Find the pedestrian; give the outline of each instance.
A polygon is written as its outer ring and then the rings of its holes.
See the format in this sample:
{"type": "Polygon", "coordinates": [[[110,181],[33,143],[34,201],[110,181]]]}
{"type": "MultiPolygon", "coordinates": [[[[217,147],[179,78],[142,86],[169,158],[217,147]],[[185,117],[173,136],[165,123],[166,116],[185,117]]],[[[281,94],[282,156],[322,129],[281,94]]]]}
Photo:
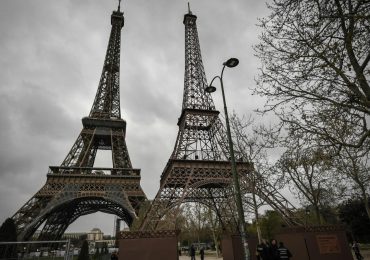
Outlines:
{"type": "Polygon", "coordinates": [[[268,257],[268,249],[269,251],[268,245],[267,245],[265,240],[261,240],[263,241],[257,245],[256,252],[256,256],[257,260],[269,260],[268,257]]]}
{"type": "Polygon", "coordinates": [[[261,255],[263,251],[263,249],[262,242],[258,244],[256,248],[256,259],[259,260],[263,260],[263,259],[261,255]]]}
{"type": "Polygon", "coordinates": [[[195,260],[195,248],[193,244],[192,244],[190,248],[190,252],[191,260],[195,260]]]}
{"type": "Polygon", "coordinates": [[[201,247],[200,252],[200,256],[201,260],[204,260],[204,247],[201,247]]]}
{"type": "Polygon", "coordinates": [[[269,255],[267,259],[272,260],[279,260],[279,252],[277,242],[275,239],[272,239],[270,243],[269,251],[269,255]]]}
{"type": "Polygon", "coordinates": [[[118,260],[118,256],[115,250],[111,255],[111,260],[118,260]]]}
{"type": "Polygon", "coordinates": [[[288,248],[285,247],[283,242],[279,242],[279,249],[278,247],[279,255],[279,259],[282,260],[289,260],[292,256],[292,255],[288,248]]]}
{"type": "Polygon", "coordinates": [[[354,252],[357,259],[357,260],[361,260],[365,258],[361,255],[358,243],[355,241],[353,241],[353,243],[352,248],[354,252]]]}

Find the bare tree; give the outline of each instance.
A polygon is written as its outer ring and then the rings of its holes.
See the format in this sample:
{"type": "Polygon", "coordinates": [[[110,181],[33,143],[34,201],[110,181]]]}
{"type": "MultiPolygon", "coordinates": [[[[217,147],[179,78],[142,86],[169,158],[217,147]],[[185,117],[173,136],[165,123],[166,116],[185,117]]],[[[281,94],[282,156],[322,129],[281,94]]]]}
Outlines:
{"type": "Polygon", "coordinates": [[[335,162],[334,164],[337,170],[343,177],[348,179],[353,185],[353,190],[350,191],[352,196],[354,193],[359,195],[363,202],[368,216],[370,220],[370,206],[369,208],[370,200],[369,196],[370,192],[370,173],[369,175],[370,167],[370,156],[368,153],[364,153],[360,150],[347,147],[345,147],[341,152],[339,156],[335,157],[335,162]]]}
{"type": "Polygon", "coordinates": [[[253,163],[253,173],[250,173],[247,179],[241,179],[243,192],[245,196],[244,200],[245,202],[244,208],[246,209],[246,213],[251,212],[254,216],[258,239],[260,243],[262,240],[260,225],[260,216],[258,210],[267,203],[262,198],[258,196],[257,188],[258,182],[260,182],[262,178],[272,180],[271,171],[271,164],[268,160],[267,149],[271,143],[267,145],[262,136],[257,133],[254,119],[250,116],[245,116],[239,117],[237,114],[233,113],[230,119],[233,135],[233,140],[235,144],[235,148],[242,158],[246,159],[248,162],[253,163]]]}
{"type": "Polygon", "coordinates": [[[270,16],[260,20],[260,25],[263,31],[260,37],[260,43],[254,47],[262,65],[254,92],[268,98],[262,113],[273,112],[281,119],[278,129],[287,129],[288,137],[291,133],[304,135],[311,140],[317,140],[316,144],[334,147],[340,150],[343,147],[364,147],[368,150],[370,146],[370,130],[368,125],[370,116],[370,65],[370,1],[366,0],[274,0],[272,4],[268,6],[271,11],[270,16]]]}
{"type": "Polygon", "coordinates": [[[340,198],[340,194],[342,194],[342,186],[338,178],[336,178],[331,158],[326,155],[322,150],[310,147],[306,147],[297,140],[281,157],[277,163],[276,168],[281,177],[281,180],[289,184],[291,191],[295,193],[303,204],[309,205],[313,208],[315,215],[317,224],[323,224],[324,220],[321,211],[330,201],[332,204],[340,198]]]}
{"type": "Polygon", "coordinates": [[[208,208],[208,213],[209,221],[211,225],[211,229],[213,242],[215,246],[216,253],[217,259],[220,255],[219,249],[218,247],[219,243],[217,237],[217,232],[220,228],[217,227],[220,225],[217,225],[217,217],[215,213],[215,212],[212,211],[211,208],[208,208]]]}
{"type": "Polygon", "coordinates": [[[187,233],[187,238],[192,242],[198,242],[196,243],[204,242],[204,239],[207,238],[215,239],[217,231],[219,227],[216,218],[215,213],[209,207],[198,202],[190,202],[182,204],[180,212],[178,216],[181,220],[179,223],[178,228],[182,229],[184,233],[187,233]]]}

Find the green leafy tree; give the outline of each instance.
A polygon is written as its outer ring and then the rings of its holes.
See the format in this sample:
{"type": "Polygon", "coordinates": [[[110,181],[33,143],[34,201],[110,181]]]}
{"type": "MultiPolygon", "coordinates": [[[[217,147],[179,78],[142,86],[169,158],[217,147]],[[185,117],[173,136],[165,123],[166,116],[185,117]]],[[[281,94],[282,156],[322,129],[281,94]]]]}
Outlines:
{"type": "Polygon", "coordinates": [[[265,215],[260,218],[260,223],[261,231],[263,238],[270,240],[274,238],[278,231],[285,225],[283,220],[281,216],[280,216],[278,212],[271,210],[265,211],[265,215]]]}
{"type": "Polygon", "coordinates": [[[370,221],[368,217],[362,200],[357,198],[353,199],[350,199],[346,201],[339,205],[338,209],[339,213],[339,217],[342,221],[348,225],[351,230],[354,239],[360,242],[365,242],[370,243],[370,232],[369,234],[370,226],[370,221]]]}
{"type": "MultiPolygon", "coordinates": [[[[4,221],[0,228],[0,242],[16,242],[17,240],[17,236],[16,227],[14,222],[13,219],[9,218],[4,221]]],[[[16,246],[14,245],[3,245],[1,246],[0,247],[0,258],[12,258],[16,257],[16,246]]]]}
{"type": "Polygon", "coordinates": [[[13,242],[17,241],[17,236],[15,223],[14,223],[13,219],[9,218],[4,221],[0,228],[0,241],[5,242],[13,242]]]}
{"type": "Polygon", "coordinates": [[[88,242],[85,240],[82,245],[80,253],[77,260],[87,260],[91,259],[89,257],[89,251],[88,242]]]}

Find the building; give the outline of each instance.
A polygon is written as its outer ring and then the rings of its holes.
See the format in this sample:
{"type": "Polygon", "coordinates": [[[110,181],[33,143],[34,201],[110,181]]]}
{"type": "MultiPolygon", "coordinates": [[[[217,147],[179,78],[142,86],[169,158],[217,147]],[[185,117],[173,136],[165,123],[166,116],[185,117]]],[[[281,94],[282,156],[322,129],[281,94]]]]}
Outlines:
{"type": "Polygon", "coordinates": [[[88,241],[92,241],[103,240],[104,233],[98,228],[93,228],[87,235],[87,239],[88,241]]]}

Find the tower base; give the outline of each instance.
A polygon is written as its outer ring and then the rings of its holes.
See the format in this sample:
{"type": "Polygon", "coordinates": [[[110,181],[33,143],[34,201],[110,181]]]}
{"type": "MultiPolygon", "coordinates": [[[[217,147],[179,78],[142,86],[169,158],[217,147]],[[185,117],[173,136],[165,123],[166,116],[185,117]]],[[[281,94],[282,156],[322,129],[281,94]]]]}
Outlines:
{"type": "Polygon", "coordinates": [[[280,233],[276,236],[276,240],[284,242],[285,246],[290,250],[293,256],[293,259],[308,260],[312,259],[319,260],[352,260],[352,254],[346,236],[346,232],[344,226],[310,226],[308,227],[302,227],[282,229],[280,233]]]}
{"type": "Polygon", "coordinates": [[[178,240],[179,230],[159,230],[157,231],[137,231],[121,232],[119,235],[119,260],[171,260],[178,259],[178,240]]]}

